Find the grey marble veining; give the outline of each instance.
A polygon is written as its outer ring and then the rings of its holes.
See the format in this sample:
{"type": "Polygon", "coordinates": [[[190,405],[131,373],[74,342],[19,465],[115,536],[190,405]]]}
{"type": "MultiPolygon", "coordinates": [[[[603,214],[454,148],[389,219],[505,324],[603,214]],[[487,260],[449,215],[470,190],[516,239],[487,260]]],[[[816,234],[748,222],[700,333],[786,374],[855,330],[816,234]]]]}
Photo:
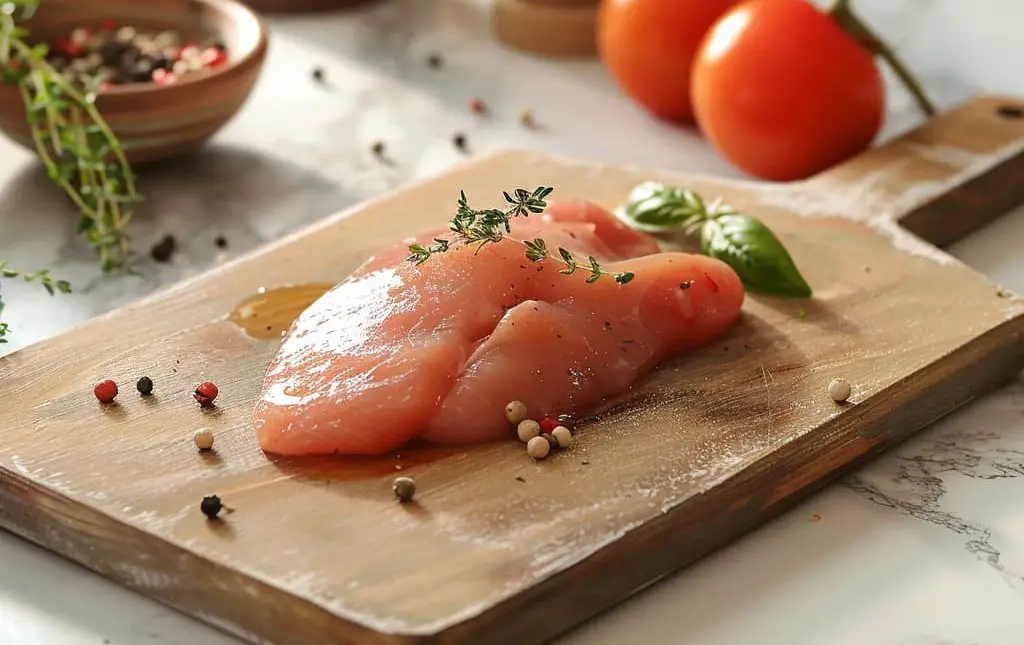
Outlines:
{"type": "MultiPolygon", "coordinates": [[[[49,298],[40,288],[7,281],[1,286],[16,335],[0,354],[52,336],[80,322],[208,269],[219,261],[214,239],[224,234],[232,255],[243,253],[339,210],[447,169],[469,157],[513,146],[726,176],[740,176],[689,130],[655,122],[624,98],[594,62],[546,61],[501,50],[488,35],[485,0],[396,0],[328,16],[275,18],[267,69],[246,109],[202,153],[145,170],[140,180],[146,201],[131,229],[138,257],[129,276],[100,276],[92,250],[74,233],[75,213],[47,181],[29,154],[0,140],[0,257],[26,269],[46,267],[74,282],[77,291],[69,297],[49,298]],[[154,262],[146,253],[166,233],[176,234],[181,250],[168,265],[154,262]],[[520,109],[532,108],[543,128],[528,131],[516,123],[520,109]],[[477,95],[487,100],[491,114],[482,118],[467,113],[466,102],[477,95]],[[381,164],[369,151],[374,140],[385,141],[391,164],[381,164]],[[455,131],[467,134],[469,156],[450,144],[455,131]],[[326,84],[313,83],[309,71],[317,65],[325,70],[326,84]],[[446,59],[440,70],[424,64],[433,51],[446,59]]],[[[821,645],[1020,645],[1024,629],[1024,379],[1020,379],[937,423],[763,528],[562,638],[563,645],[609,645],[640,641],[652,645],[821,645]]],[[[8,535],[0,533],[0,643],[15,645],[116,645],[161,644],[228,645],[237,641],[125,591],[8,535]]],[[[902,53],[943,108],[982,92],[1024,95],[1018,61],[1024,60],[1024,6],[1017,0],[860,0],[855,6],[902,53]]],[[[952,253],[1016,291],[1024,292],[1024,210],[1020,210],[951,248],[952,253]]],[[[904,92],[889,79],[889,114],[883,140],[917,123],[921,118],[904,92]]]]}

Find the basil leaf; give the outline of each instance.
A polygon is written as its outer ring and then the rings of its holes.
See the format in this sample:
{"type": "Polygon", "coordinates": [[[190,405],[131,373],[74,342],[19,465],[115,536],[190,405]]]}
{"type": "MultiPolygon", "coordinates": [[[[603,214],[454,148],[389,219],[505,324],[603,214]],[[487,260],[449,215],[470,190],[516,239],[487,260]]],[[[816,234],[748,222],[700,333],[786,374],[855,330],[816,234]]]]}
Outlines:
{"type": "Polygon", "coordinates": [[[800,273],[789,254],[778,239],[763,223],[752,217],[740,214],[724,214],[704,223],[701,232],[701,248],[705,254],[729,264],[737,273],[748,290],[773,295],[800,297],[809,297],[813,292],[800,273]]]}
{"type": "Polygon", "coordinates": [[[631,192],[624,203],[615,211],[617,217],[633,228],[649,232],[656,232],[692,226],[707,219],[708,213],[704,200],[696,193],[688,189],[669,186],[653,181],[647,181],[636,186],[631,192]]]}

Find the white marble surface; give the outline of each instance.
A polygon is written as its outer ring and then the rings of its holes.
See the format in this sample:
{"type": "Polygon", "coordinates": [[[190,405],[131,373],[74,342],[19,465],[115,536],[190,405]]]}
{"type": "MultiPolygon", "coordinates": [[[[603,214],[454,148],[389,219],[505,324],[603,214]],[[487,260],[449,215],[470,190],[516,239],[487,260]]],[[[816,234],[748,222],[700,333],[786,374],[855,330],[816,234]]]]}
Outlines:
{"type": "MultiPolygon", "coordinates": [[[[213,265],[217,252],[212,239],[223,233],[235,254],[408,181],[438,173],[463,158],[449,143],[455,130],[467,133],[472,154],[514,146],[724,175],[738,175],[691,133],[653,122],[620,96],[597,63],[550,63],[502,51],[489,40],[481,0],[394,0],[375,7],[326,17],[275,19],[269,65],[251,102],[209,149],[185,162],[161,166],[142,178],[147,204],[133,230],[137,248],[144,251],[164,232],[174,232],[185,244],[171,265],[140,258],[135,276],[102,278],[90,250],[74,235],[72,217],[26,153],[0,141],[0,257],[24,268],[48,266],[77,285],[76,294],[57,299],[13,282],[2,285],[15,338],[0,354],[46,338],[80,322],[213,265]],[[464,106],[472,96],[482,96],[495,111],[484,120],[469,115],[464,106]],[[395,166],[381,166],[367,150],[376,138],[386,141],[395,166]],[[531,107],[545,128],[534,133],[517,125],[517,113],[531,107]],[[314,85],[308,73],[315,64],[326,68],[329,88],[314,85]],[[435,71],[422,62],[431,51],[442,51],[448,64],[435,71]]],[[[1024,629],[1024,382],[1020,380],[956,413],[778,520],[564,637],[564,645],[608,645],[639,640],[649,645],[766,643],[852,645],[1017,645],[1024,629]]],[[[7,534],[0,534],[0,643],[7,645],[191,644],[226,645],[237,641],[90,574],[7,534]]],[[[1024,78],[1016,63],[1024,59],[1024,8],[1018,0],[863,0],[857,6],[900,49],[944,107],[981,92],[1024,95],[1024,78]]],[[[1024,210],[1019,210],[952,248],[954,254],[1018,292],[1024,291],[1024,210]]],[[[904,94],[894,88],[886,137],[919,120],[904,94]]]]}

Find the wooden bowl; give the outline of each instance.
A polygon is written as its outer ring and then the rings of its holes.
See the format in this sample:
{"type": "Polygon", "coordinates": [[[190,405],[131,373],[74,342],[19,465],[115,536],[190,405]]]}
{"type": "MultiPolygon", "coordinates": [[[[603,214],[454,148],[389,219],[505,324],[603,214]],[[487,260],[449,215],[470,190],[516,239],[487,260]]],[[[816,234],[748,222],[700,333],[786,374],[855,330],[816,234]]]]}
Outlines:
{"type": "MultiPolygon", "coordinates": [[[[262,69],[267,47],[267,28],[255,12],[235,0],[45,0],[26,24],[36,42],[53,42],[80,26],[93,26],[104,19],[145,31],[177,30],[184,39],[199,40],[214,36],[226,46],[228,61],[215,69],[182,76],[177,83],[161,86],[151,83],[116,85],[98,96],[95,105],[121,143],[130,162],[135,164],[152,162],[196,150],[233,118],[247,100],[262,69]]],[[[16,87],[0,86],[0,132],[27,148],[35,150],[20,93],[16,87]]]]}

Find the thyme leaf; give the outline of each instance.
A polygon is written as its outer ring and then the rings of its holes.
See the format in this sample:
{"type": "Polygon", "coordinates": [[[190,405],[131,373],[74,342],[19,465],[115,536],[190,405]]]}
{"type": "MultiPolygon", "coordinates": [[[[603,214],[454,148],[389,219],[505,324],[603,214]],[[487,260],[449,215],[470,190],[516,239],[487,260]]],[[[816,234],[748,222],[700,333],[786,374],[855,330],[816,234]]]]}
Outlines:
{"type": "MultiPolygon", "coordinates": [[[[517,240],[507,237],[511,232],[511,221],[515,218],[542,213],[547,206],[546,198],[553,192],[553,188],[541,186],[532,191],[520,188],[502,193],[506,203],[506,209],[473,209],[469,204],[464,191],[460,191],[456,212],[449,223],[449,228],[458,240],[466,244],[476,244],[476,253],[489,244],[493,244],[508,238],[525,246],[525,257],[534,263],[550,259],[561,263],[565,267],[558,272],[565,275],[572,275],[578,270],[590,272],[585,282],[592,283],[604,276],[611,276],[618,284],[627,284],[636,276],[630,272],[610,272],[604,269],[599,260],[592,256],[582,260],[563,247],[558,247],[557,254],[553,254],[544,239],[517,240]]],[[[444,238],[434,238],[432,245],[410,244],[407,260],[416,265],[421,265],[435,255],[448,252],[452,247],[452,242],[444,238]]]]}

